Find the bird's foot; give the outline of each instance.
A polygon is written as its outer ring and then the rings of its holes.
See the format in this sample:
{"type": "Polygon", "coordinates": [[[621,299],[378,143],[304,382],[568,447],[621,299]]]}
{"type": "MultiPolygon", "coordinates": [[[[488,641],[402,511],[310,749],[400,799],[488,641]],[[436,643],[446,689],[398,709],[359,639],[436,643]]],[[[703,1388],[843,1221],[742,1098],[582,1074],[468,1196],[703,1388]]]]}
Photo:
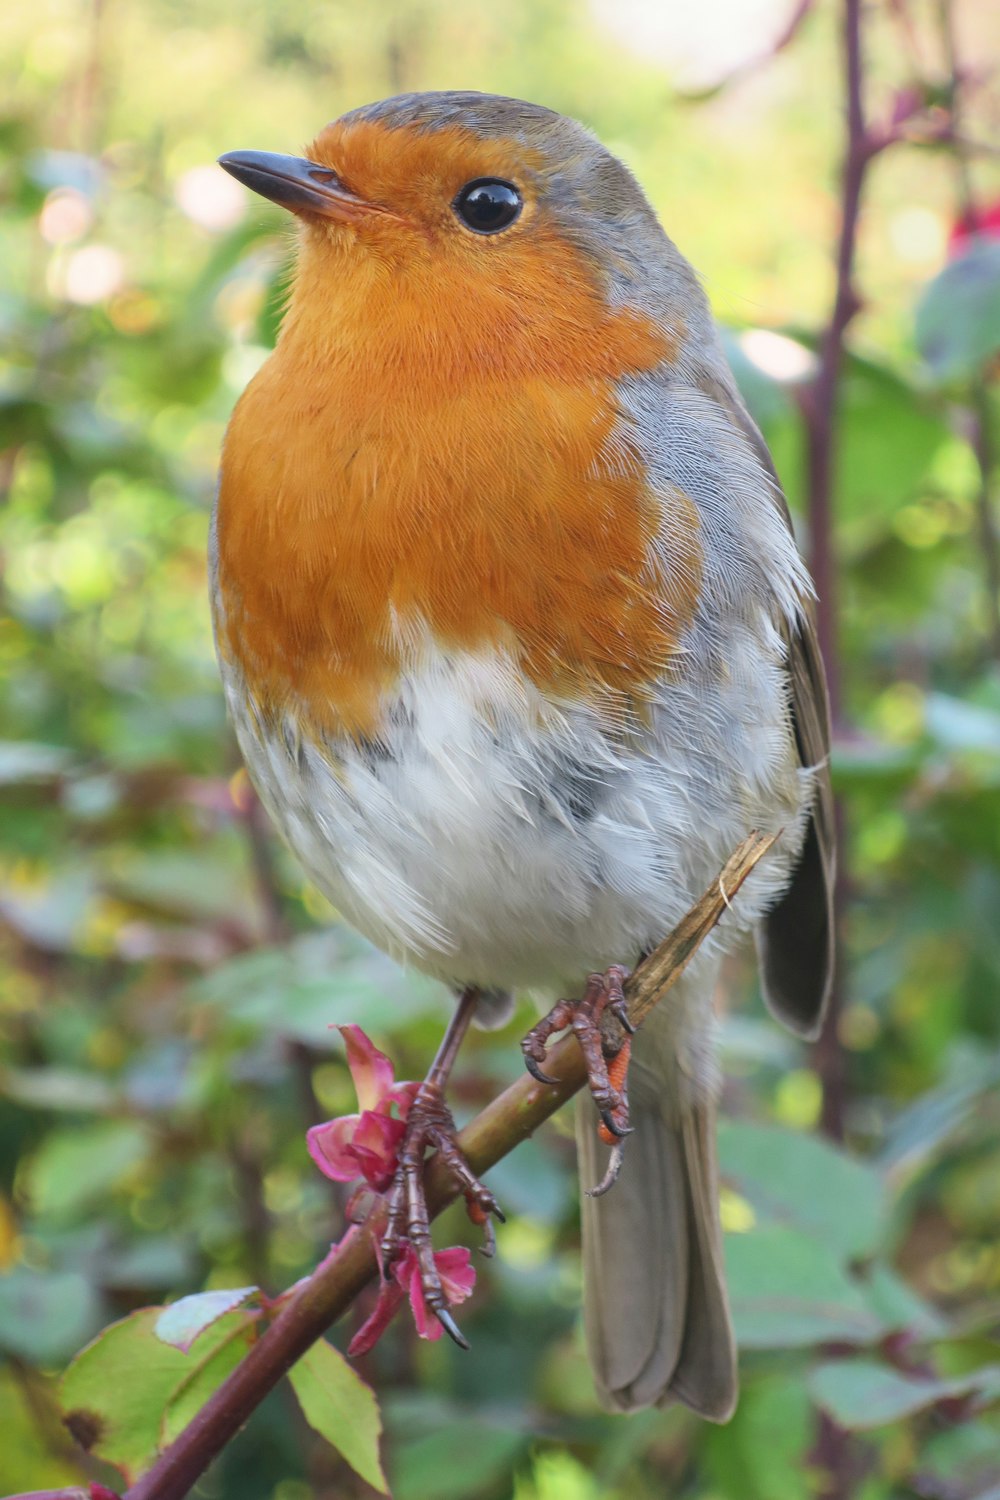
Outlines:
{"type": "Polygon", "coordinates": [[[524,1036],[521,1045],[528,1071],[541,1083],[555,1083],[543,1070],[549,1037],[569,1027],[577,1039],[586,1062],[589,1088],[601,1119],[598,1134],[612,1149],[608,1169],[602,1181],[590,1191],[591,1196],[603,1196],[617,1179],[621,1167],[624,1140],[630,1133],[627,1076],[634,1027],[629,1020],[623,987],[628,971],[616,964],[603,973],[589,974],[583,998],[575,1000],[561,1000],[524,1036]]]}
{"type": "Polygon", "coordinates": [[[424,1183],[425,1154],[428,1148],[436,1150],[465,1201],[470,1219],[482,1227],[484,1239],[482,1254],[492,1256],[496,1247],[492,1218],[505,1222],[493,1193],[475,1176],[458,1146],[454,1120],[437,1083],[427,1080],[421,1085],[409,1109],[395,1177],[387,1195],[388,1216],[381,1244],[385,1268],[389,1268],[408,1242],[416,1255],[424,1301],[449,1335],[461,1348],[469,1347],[451,1314],[434,1258],[424,1183]]]}

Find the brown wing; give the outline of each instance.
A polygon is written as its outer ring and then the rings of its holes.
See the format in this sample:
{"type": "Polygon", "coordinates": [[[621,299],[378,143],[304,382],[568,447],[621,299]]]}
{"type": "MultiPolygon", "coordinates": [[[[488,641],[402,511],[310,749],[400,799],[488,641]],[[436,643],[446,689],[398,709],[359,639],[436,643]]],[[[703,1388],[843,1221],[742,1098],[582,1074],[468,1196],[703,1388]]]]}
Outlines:
{"type": "MultiPolygon", "coordinates": [[[[829,772],[830,723],[828,695],[811,602],[806,602],[798,629],[786,629],[791,710],[801,765],[816,768],[814,799],[806,837],[790,883],[783,897],[763,918],[756,935],[764,995],[770,1009],[788,1028],[809,1039],[819,1033],[832,981],[834,958],[833,900],[836,853],[835,815],[829,772]]],[[[703,388],[745,433],[766,472],[774,479],[774,499],[791,531],[791,518],[765,441],[737,396],[720,381],[705,380],[703,388]]]]}

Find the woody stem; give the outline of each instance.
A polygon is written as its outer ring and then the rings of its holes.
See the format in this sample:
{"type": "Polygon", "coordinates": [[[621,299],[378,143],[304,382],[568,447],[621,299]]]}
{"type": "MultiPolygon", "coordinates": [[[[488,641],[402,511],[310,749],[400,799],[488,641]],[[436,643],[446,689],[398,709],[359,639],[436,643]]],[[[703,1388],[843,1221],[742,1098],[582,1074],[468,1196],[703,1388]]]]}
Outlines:
{"type": "MultiPolygon", "coordinates": [[[[375,1245],[385,1226],[384,1214],[351,1229],[310,1276],[289,1296],[271,1326],[147,1473],[128,1489],[125,1500],[184,1500],[195,1483],[275,1385],[348,1307],[377,1272],[375,1245]]],[[[490,1103],[457,1137],[457,1144],[472,1170],[480,1176],[535,1131],[586,1083],[586,1067],[572,1036],[548,1052],[545,1065],[555,1084],[543,1085],[525,1075],[490,1103]]],[[[665,996],[732,901],[745,879],[774,842],[776,836],[753,834],[735,850],[720,875],[664,942],[638,966],[624,987],[631,1022],[638,1025],[665,996]]],[[[424,1178],[429,1216],[437,1216],[461,1191],[446,1164],[435,1157],[429,1160],[424,1178]]],[[[461,1042],[446,1035],[439,1056],[442,1061],[451,1041],[461,1042]]],[[[449,1032],[461,1022],[457,1013],[449,1032]]]]}

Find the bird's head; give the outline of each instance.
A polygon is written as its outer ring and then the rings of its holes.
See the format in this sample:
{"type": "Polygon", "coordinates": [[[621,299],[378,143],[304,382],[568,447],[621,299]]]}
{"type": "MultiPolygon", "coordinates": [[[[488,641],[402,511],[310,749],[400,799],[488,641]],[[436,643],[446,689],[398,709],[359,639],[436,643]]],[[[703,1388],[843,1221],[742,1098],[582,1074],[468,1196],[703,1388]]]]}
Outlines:
{"type": "Polygon", "coordinates": [[[317,302],[344,318],[354,304],[372,336],[373,312],[391,299],[393,329],[405,334],[410,308],[414,330],[479,339],[480,358],[490,359],[483,343],[538,352],[550,342],[595,332],[609,309],[634,308],[674,342],[704,302],[692,272],[666,236],[631,172],[582,126],[544,107],[473,92],[404,95],[356,110],[324,128],[302,157],[238,150],[220,158],[223,167],[250,188],[294,213],[304,225],[293,308],[317,327],[317,302]]]}

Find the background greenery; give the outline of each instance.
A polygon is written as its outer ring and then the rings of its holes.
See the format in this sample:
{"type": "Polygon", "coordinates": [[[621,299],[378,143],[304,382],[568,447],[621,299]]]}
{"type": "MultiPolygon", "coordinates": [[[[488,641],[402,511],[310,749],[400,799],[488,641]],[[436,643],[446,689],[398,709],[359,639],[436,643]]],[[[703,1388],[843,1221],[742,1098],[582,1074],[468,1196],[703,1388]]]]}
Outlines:
{"type": "MultiPolygon", "coordinates": [[[[332,1022],[360,1020],[409,1078],[424,1072],[449,1004],[438,987],[400,973],[338,925],[256,811],[224,720],[205,603],[205,541],[219,442],[232,402],[274,338],[288,226],[209,164],[240,145],[292,151],[344,108],[405,88],[470,86],[531,97],[582,118],[633,165],[729,327],[735,368],[773,446],[794,507],[803,499],[801,396],[831,297],[841,135],[837,5],[817,4],[790,48],[716,91],[723,68],[767,52],[791,9],[779,1],[686,7],[551,0],[389,0],[379,5],[219,0],[34,0],[0,16],[0,252],[2,549],[0,835],[0,1490],[120,1478],[71,1443],[58,1420],[56,1376],[87,1340],[133,1310],[207,1288],[291,1285],[341,1231],[340,1207],[304,1152],[305,1125],[354,1103],[332,1022]]],[[[615,1420],[597,1412],[580,1341],[578,1217],[570,1135],[561,1120],[490,1175],[511,1219],[462,1319],[473,1352],[418,1342],[404,1319],[361,1366],[383,1404],[386,1465],[397,1500],[595,1500],[599,1497],[793,1500],[814,1494],[966,1500],[1000,1495],[1000,1120],[1000,662],[981,466],[1000,439],[994,378],[1000,322],[1000,229],[941,274],[964,191],[955,152],[914,133],[871,172],[858,245],[865,304],[850,331],[838,448],[836,538],[845,709],[834,762],[849,831],[840,1078],[765,1019],[749,971],[734,969],[727,1007],[723,1202],[744,1392],[733,1424],[711,1429],[680,1410],[615,1420]],[[846,1132],[842,1149],[819,1133],[832,1088],[846,1132]]],[[[227,1500],[294,1500],[373,1493],[304,1422],[286,1388],[269,1399],[197,1492],[227,1500]]],[[[865,12],[871,108],[888,118],[915,86],[930,117],[950,99],[938,4],[884,2],[865,12]]],[[[984,210],[1000,198],[1000,105],[988,71],[1000,61],[1000,19],[987,0],[966,0],[956,11],[974,192],[984,210]]],[[[525,1007],[507,1031],[469,1045],[455,1094],[466,1115],[517,1071],[525,1007]]],[[[468,1227],[452,1219],[438,1242],[459,1243],[468,1227]]]]}

